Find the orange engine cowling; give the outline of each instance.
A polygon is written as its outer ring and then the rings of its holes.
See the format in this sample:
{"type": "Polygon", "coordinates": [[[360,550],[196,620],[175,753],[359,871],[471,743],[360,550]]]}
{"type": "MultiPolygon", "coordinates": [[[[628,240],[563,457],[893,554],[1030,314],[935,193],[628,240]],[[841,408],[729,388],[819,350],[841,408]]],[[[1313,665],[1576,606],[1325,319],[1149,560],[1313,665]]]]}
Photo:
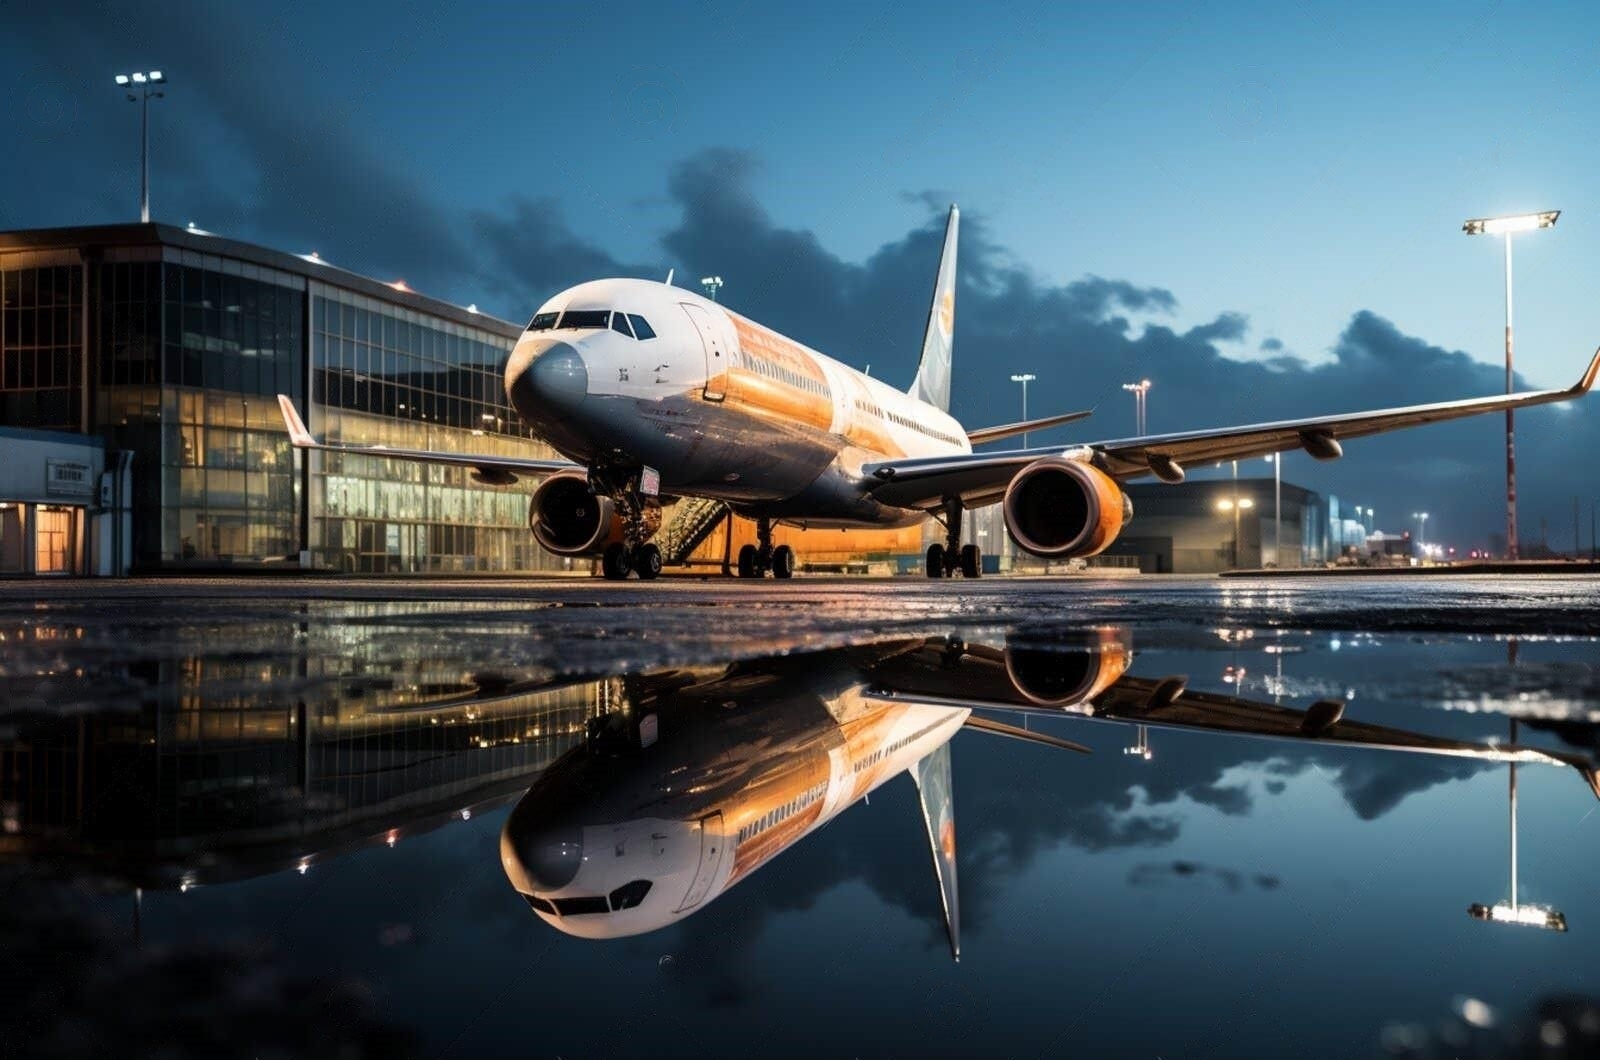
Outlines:
{"type": "Polygon", "coordinates": [[[563,471],[552,475],[539,486],[530,500],[529,525],[540,546],[555,554],[566,556],[592,556],[601,554],[608,545],[624,540],[623,522],[611,499],[591,493],[586,475],[579,471],[563,471]]]}
{"type": "Polygon", "coordinates": [[[1091,630],[1085,637],[1075,637],[1062,642],[1007,642],[1004,655],[1006,671],[1018,693],[1034,704],[1051,707],[1074,707],[1093,699],[1122,677],[1132,662],[1131,643],[1126,631],[1116,626],[1091,630]]]}
{"type": "Polygon", "coordinates": [[[1133,516],[1131,502],[1112,478],[1087,464],[1059,457],[1044,457],[1027,466],[1012,479],[1003,500],[1003,514],[1008,532],[1018,545],[1033,555],[1048,558],[1070,558],[1096,555],[1110,545],[1133,516]]]}

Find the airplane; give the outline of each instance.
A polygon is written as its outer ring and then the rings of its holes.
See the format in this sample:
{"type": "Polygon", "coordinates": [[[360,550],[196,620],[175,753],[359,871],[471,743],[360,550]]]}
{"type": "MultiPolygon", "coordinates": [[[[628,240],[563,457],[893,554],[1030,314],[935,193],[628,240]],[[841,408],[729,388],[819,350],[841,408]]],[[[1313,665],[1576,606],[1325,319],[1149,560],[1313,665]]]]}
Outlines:
{"type": "Polygon", "coordinates": [[[983,559],[977,545],[962,542],[962,511],[999,503],[1010,538],[1025,551],[1048,560],[1092,556],[1112,545],[1134,514],[1120,483],[1147,475],[1175,484],[1190,466],[1300,449],[1323,461],[1338,458],[1346,440],[1419,425],[1573,399],[1590,390],[1600,369],[1600,349],[1573,387],[1241,426],[980,453],[973,446],[1080,420],[1092,409],[967,431],[949,414],[959,209],[951,205],[917,372],[907,392],[898,390],[689,290],[645,279],[600,279],[565,289],[541,305],[506,361],[504,388],[519,417],[567,459],[543,460],[317,442],[286,395],[277,398],[295,448],[355,453],[469,468],[479,483],[504,486],[524,476],[546,476],[530,500],[529,525],[540,546],[559,556],[598,558],[607,579],[654,579],[662,570],[662,550],[651,540],[661,527],[663,503],[699,497],[755,521],[758,543],[740,549],[738,576],[789,578],[797,565],[792,548],[772,545],[774,523],[823,528],[912,527],[931,517],[944,525],[944,541],[927,547],[927,577],[980,576],[983,559]]]}
{"type": "Polygon", "coordinates": [[[587,738],[545,769],[509,814],[500,836],[500,857],[507,879],[541,920],[565,933],[587,939],[613,939],[655,931],[693,914],[892,778],[909,772],[917,788],[952,954],[959,960],[960,932],[950,740],[962,729],[1085,753],[1085,746],[974,713],[981,711],[1049,715],[1362,749],[1572,766],[1600,798],[1600,775],[1589,755],[1520,745],[1474,743],[1348,720],[1341,700],[1320,700],[1303,711],[1226,695],[1190,692],[1183,677],[1146,678],[1129,675],[1131,639],[1125,628],[1086,630],[1042,644],[1018,639],[997,646],[942,637],[887,639],[868,644],[707,668],[626,675],[614,710],[591,720],[587,738]]]}

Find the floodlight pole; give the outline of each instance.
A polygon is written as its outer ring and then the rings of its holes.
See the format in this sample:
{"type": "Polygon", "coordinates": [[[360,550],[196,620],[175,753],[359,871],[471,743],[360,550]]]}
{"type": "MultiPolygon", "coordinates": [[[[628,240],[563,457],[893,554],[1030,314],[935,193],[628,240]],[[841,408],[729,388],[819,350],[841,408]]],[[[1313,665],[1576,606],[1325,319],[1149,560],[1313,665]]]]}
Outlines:
{"type": "MultiPolygon", "coordinates": [[[[1507,538],[1508,560],[1516,561],[1519,557],[1516,505],[1514,436],[1514,412],[1509,406],[1506,410],[1506,462],[1507,538]]],[[[1513,352],[1512,233],[1508,231],[1503,235],[1505,263],[1504,269],[1506,318],[1505,329],[1505,385],[1508,396],[1513,391],[1513,352]]],[[[1516,904],[1514,883],[1511,903],[1516,904]]]]}
{"type": "MultiPolygon", "coordinates": [[[[1510,762],[1509,783],[1510,866],[1510,903],[1513,909],[1517,909],[1518,903],[1517,824],[1517,764],[1514,759],[1510,762]]],[[[1515,747],[1517,740],[1517,720],[1513,717],[1510,722],[1511,745],[1515,747]]]]}
{"type": "MultiPolygon", "coordinates": [[[[1559,209],[1540,213],[1491,218],[1470,219],[1463,224],[1463,229],[1468,235],[1487,234],[1504,236],[1504,269],[1506,313],[1505,328],[1505,360],[1506,394],[1513,392],[1513,353],[1512,238],[1515,233],[1553,227],[1560,215],[1559,209]]],[[[1507,554],[1509,560],[1518,560],[1519,554],[1516,509],[1514,435],[1514,411],[1506,408],[1507,554]]]]}
{"type": "Polygon", "coordinates": [[[165,98],[163,89],[169,80],[161,71],[152,71],[147,74],[142,72],[129,75],[117,75],[114,83],[125,89],[127,101],[141,103],[141,173],[140,222],[146,224],[150,221],[149,198],[149,147],[148,128],[149,103],[151,98],[165,98]],[[134,88],[140,90],[135,94],[134,88]]]}
{"type": "MultiPolygon", "coordinates": [[[[1029,382],[1034,381],[1037,377],[1031,373],[1011,374],[1010,381],[1020,383],[1022,388],[1022,419],[1025,423],[1028,417],[1027,408],[1027,387],[1029,382]]],[[[1029,432],[1024,432],[1022,436],[1023,448],[1028,448],[1029,432]]]]}

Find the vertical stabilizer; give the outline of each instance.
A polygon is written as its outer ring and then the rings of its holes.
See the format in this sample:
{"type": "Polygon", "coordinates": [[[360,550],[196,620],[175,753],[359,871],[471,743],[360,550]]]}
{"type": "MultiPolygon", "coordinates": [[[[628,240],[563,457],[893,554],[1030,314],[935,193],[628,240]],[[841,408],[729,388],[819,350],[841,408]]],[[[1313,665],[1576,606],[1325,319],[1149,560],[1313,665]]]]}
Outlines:
{"type": "Polygon", "coordinates": [[[959,914],[954,813],[949,743],[945,743],[919,761],[910,771],[918,789],[921,807],[930,843],[952,954],[959,961],[959,914]]]}
{"type": "Polygon", "coordinates": [[[946,232],[925,333],[918,372],[908,392],[912,396],[948,412],[949,406],[955,301],[959,209],[952,203],[949,213],[946,232]]]}

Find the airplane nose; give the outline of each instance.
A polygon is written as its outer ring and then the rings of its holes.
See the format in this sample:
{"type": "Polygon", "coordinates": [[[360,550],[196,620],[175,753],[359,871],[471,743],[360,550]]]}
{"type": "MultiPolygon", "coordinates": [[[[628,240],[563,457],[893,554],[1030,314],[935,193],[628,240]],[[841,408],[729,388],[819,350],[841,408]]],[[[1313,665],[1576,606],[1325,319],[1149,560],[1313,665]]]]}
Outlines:
{"type": "Polygon", "coordinates": [[[514,373],[508,387],[513,404],[520,409],[535,409],[541,406],[569,410],[577,406],[588,393],[588,372],[583,358],[576,348],[564,342],[552,342],[542,348],[530,351],[531,357],[520,372],[514,373]]]}
{"type": "Polygon", "coordinates": [[[507,869],[519,869],[530,889],[542,892],[554,891],[566,886],[576,877],[583,861],[582,829],[580,825],[539,821],[526,812],[519,814],[525,804],[519,804],[507,822],[501,837],[502,859],[507,869]]]}

